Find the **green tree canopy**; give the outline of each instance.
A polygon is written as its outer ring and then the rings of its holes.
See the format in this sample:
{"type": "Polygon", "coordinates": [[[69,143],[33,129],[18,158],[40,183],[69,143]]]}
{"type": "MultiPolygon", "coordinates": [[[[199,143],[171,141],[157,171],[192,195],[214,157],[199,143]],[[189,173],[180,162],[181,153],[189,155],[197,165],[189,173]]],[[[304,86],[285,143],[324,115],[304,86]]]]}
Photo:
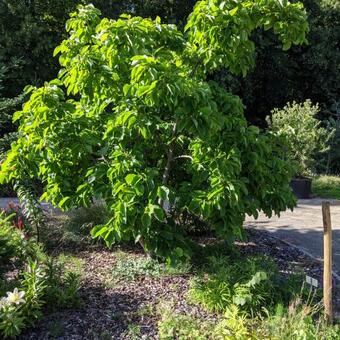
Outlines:
{"type": "Polygon", "coordinates": [[[190,253],[185,233],[179,222],[183,214],[192,214],[206,221],[219,237],[228,238],[241,233],[245,214],[256,215],[261,208],[268,216],[294,206],[294,200],[289,185],[292,170],[281,154],[280,139],[272,134],[262,134],[255,126],[248,126],[243,114],[243,106],[240,98],[226,91],[215,83],[207,80],[209,73],[224,67],[236,74],[245,74],[253,64],[254,44],[251,40],[251,33],[257,28],[272,29],[285,48],[304,42],[307,29],[306,14],[301,4],[275,0],[225,1],[210,0],[198,2],[188,20],[184,32],[170,24],[162,24],[158,17],[154,20],[122,15],[118,20],[100,19],[100,11],[91,5],[80,7],[67,23],[69,37],[56,49],[61,67],[58,78],[37,89],[33,89],[29,100],[14,117],[20,121],[19,140],[13,144],[1,169],[0,182],[28,177],[39,177],[44,184],[45,192],[42,197],[63,209],[90,204],[93,197],[104,199],[112,213],[112,218],[107,224],[93,228],[93,236],[104,238],[108,245],[123,239],[134,239],[141,242],[146,250],[173,259],[190,253]]]}

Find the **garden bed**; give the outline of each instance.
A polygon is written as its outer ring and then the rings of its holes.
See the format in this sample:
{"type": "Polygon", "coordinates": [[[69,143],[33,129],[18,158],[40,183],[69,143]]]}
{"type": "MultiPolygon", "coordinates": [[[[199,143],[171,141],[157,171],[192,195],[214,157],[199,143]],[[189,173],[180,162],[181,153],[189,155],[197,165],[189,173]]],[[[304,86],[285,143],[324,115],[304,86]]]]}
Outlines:
{"type": "MultiPolygon", "coordinates": [[[[189,303],[186,297],[189,286],[189,281],[194,274],[188,266],[170,272],[165,268],[147,264],[149,260],[141,251],[138,246],[116,247],[111,251],[96,245],[89,245],[86,250],[84,247],[71,249],[65,246],[65,250],[58,248],[58,256],[64,252],[68,263],[80,263],[82,280],[80,295],[82,302],[80,308],[60,311],[47,314],[34,328],[27,331],[22,335],[20,339],[47,339],[51,338],[64,339],[158,339],[158,323],[161,317],[159,305],[165,302],[173,301],[175,313],[193,316],[200,320],[218,319],[217,314],[209,313],[203,308],[198,305],[189,303]],[[133,268],[130,263],[141,263],[133,268]]],[[[321,282],[322,271],[319,263],[310,259],[298,250],[274,238],[265,232],[251,229],[248,232],[248,240],[244,242],[236,242],[236,248],[245,256],[264,254],[272,258],[284,276],[292,272],[304,271],[321,282]]],[[[201,237],[197,239],[202,245],[208,246],[217,242],[214,238],[201,237]]],[[[339,293],[335,291],[335,301],[336,309],[339,293]]],[[[193,262],[200,262],[197,257],[193,262]]]]}

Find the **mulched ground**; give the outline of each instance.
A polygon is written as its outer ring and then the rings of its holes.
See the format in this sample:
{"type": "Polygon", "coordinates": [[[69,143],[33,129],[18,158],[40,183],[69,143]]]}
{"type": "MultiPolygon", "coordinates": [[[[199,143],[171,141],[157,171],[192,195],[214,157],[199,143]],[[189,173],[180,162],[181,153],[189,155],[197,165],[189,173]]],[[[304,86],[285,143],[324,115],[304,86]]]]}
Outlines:
{"type": "MultiPolygon", "coordinates": [[[[141,277],[133,281],[125,281],[111,286],[108,279],[116,262],[115,253],[106,249],[90,248],[92,249],[75,251],[76,256],[84,260],[85,264],[84,276],[80,293],[82,301],[81,307],[76,310],[65,310],[48,315],[31,330],[27,331],[20,339],[63,339],[68,340],[75,339],[79,340],[92,339],[157,339],[157,323],[159,319],[156,309],[160,301],[176,300],[176,311],[192,314],[205,318],[209,317],[200,307],[188,305],[185,300],[185,295],[188,289],[188,281],[191,275],[169,276],[158,278],[141,277]],[[141,335],[135,335],[128,329],[131,324],[140,325],[141,335]]],[[[243,254],[266,254],[273,258],[282,272],[301,270],[322,282],[322,271],[320,263],[310,259],[298,250],[274,238],[265,232],[250,229],[247,242],[238,242],[237,245],[243,254]]],[[[133,248],[129,251],[135,256],[145,256],[133,248]]],[[[335,305],[340,306],[338,302],[339,292],[335,291],[335,305]]],[[[200,242],[212,242],[212,239],[202,238],[200,242]]]]}

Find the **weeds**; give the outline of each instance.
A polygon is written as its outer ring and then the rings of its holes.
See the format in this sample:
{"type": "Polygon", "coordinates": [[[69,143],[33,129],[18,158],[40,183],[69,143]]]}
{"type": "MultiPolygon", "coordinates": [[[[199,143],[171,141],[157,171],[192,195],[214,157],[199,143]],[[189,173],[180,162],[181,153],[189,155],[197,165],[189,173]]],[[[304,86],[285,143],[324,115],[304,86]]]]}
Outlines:
{"type": "Polygon", "coordinates": [[[175,312],[174,305],[173,301],[159,303],[158,309],[158,313],[161,318],[158,324],[158,335],[161,340],[183,339],[194,340],[198,340],[213,339],[212,337],[215,324],[201,319],[196,318],[190,315],[179,314],[175,312]]]}
{"type": "Polygon", "coordinates": [[[47,249],[53,250],[57,249],[56,244],[58,244],[58,248],[69,248],[73,249],[76,247],[82,247],[93,244],[98,243],[98,240],[93,240],[90,234],[92,227],[96,225],[103,224],[109,219],[109,213],[106,207],[103,203],[97,202],[90,207],[74,209],[67,214],[54,216],[46,225],[45,229],[41,231],[41,239],[47,249]]]}
{"type": "Polygon", "coordinates": [[[292,301],[288,308],[278,305],[273,312],[265,311],[265,314],[258,314],[250,316],[249,314],[241,310],[238,306],[231,304],[219,318],[215,321],[201,319],[192,315],[185,315],[176,312],[172,305],[163,303],[159,309],[159,314],[161,318],[158,325],[158,332],[160,339],[164,340],[171,339],[224,339],[247,340],[311,340],[320,339],[335,340],[340,338],[340,330],[339,326],[328,326],[323,322],[322,317],[317,315],[319,310],[318,306],[312,306],[303,302],[298,298],[292,301]]]}
{"type": "Polygon", "coordinates": [[[154,259],[147,257],[129,257],[126,253],[122,252],[117,252],[117,260],[116,264],[114,268],[112,277],[114,282],[122,280],[134,280],[141,276],[146,276],[155,278],[168,275],[181,275],[186,274],[190,270],[190,266],[186,263],[179,263],[174,267],[161,263],[154,259]]]}
{"type": "Polygon", "coordinates": [[[133,340],[137,340],[141,339],[141,328],[139,325],[135,324],[129,324],[127,329],[124,334],[124,336],[126,339],[133,340]]]}
{"type": "Polygon", "coordinates": [[[65,328],[62,322],[58,320],[54,320],[56,321],[53,321],[49,324],[48,329],[49,335],[53,338],[58,338],[64,335],[65,333],[65,328]]]}

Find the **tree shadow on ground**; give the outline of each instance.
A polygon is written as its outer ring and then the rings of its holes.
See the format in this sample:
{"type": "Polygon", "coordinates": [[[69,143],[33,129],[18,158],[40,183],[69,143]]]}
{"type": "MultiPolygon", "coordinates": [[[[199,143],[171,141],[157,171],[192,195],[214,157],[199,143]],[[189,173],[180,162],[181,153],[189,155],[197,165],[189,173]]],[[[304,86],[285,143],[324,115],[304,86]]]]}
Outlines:
{"type": "MultiPolygon", "coordinates": [[[[85,285],[80,292],[82,301],[80,309],[64,309],[49,314],[35,325],[34,329],[27,330],[20,338],[25,340],[53,339],[125,339],[130,324],[139,320],[138,311],[145,302],[129,293],[118,292],[101,286],[93,286],[85,285]]],[[[152,315],[145,315],[145,324],[148,317],[152,318],[152,315]]]]}

